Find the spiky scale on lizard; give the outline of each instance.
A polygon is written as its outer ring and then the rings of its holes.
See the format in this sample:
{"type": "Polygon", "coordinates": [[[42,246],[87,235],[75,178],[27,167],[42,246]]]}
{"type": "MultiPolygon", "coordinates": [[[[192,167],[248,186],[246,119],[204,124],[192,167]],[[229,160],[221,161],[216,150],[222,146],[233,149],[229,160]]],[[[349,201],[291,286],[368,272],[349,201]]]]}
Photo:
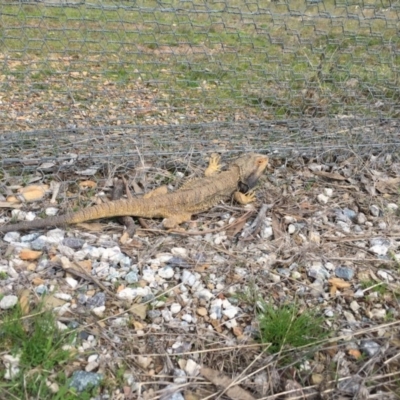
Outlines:
{"type": "Polygon", "coordinates": [[[180,224],[190,220],[192,215],[205,211],[223,200],[233,198],[241,204],[247,204],[255,199],[254,193],[250,191],[248,194],[242,194],[238,188],[244,186],[250,189],[255,186],[258,179],[264,171],[268,163],[268,156],[254,153],[246,153],[230,163],[226,171],[220,172],[220,161],[219,156],[212,155],[205,177],[192,180],[190,183],[173,192],[167,193],[165,189],[159,188],[140,198],[121,199],[93,206],[73,213],[31,221],[1,226],[0,232],[5,232],[62,226],[79,223],[96,219],[123,216],[133,216],[147,218],[163,218],[163,227],[170,229],[175,228],[180,224]]]}

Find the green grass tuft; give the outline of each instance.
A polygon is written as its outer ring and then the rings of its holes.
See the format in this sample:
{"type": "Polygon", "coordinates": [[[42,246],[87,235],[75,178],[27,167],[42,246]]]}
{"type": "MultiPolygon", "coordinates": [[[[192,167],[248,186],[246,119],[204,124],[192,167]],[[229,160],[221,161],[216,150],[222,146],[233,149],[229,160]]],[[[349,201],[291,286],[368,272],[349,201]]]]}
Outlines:
{"type": "Polygon", "coordinates": [[[282,305],[277,308],[271,305],[265,304],[263,312],[258,315],[259,320],[260,338],[263,343],[272,343],[268,350],[272,353],[276,353],[286,348],[295,348],[305,346],[324,339],[328,333],[324,328],[324,318],[315,312],[306,310],[301,312],[298,306],[294,305],[282,305]]]}

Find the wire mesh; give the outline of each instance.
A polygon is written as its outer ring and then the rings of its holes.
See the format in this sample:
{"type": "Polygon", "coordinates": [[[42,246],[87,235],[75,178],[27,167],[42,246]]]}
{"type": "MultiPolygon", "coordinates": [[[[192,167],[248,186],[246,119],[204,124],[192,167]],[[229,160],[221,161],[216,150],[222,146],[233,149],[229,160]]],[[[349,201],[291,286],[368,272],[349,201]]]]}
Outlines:
{"type": "Polygon", "coordinates": [[[248,150],[267,151],[279,154],[324,154],[346,149],[361,155],[377,152],[397,152],[399,147],[399,106],[400,91],[398,81],[400,54],[399,19],[400,1],[320,1],[316,0],[252,1],[241,0],[199,1],[144,1],[76,0],[11,1],[3,0],[0,5],[0,150],[3,169],[30,170],[50,161],[58,165],[58,169],[69,168],[78,159],[90,163],[102,163],[106,160],[121,163],[137,162],[139,154],[148,157],[207,153],[212,151],[237,152],[248,150]]]}

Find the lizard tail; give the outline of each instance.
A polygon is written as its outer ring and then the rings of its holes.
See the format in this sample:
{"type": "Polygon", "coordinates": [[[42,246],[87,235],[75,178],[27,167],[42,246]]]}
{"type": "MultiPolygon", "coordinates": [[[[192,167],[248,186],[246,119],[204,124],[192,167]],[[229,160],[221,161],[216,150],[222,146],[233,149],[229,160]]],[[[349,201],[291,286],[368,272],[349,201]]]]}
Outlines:
{"type": "Polygon", "coordinates": [[[0,226],[0,233],[4,233],[14,231],[19,231],[37,229],[48,227],[62,227],[70,224],[74,224],[107,217],[107,218],[119,216],[126,216],[133,215],[132,207],[134,200],[129,200],[121,199],[121,200],[105,203],[87,208],[74,213],[68,213],[64,215],[51,217],[32,221],[19,222],[19,223],[0,226]]]}

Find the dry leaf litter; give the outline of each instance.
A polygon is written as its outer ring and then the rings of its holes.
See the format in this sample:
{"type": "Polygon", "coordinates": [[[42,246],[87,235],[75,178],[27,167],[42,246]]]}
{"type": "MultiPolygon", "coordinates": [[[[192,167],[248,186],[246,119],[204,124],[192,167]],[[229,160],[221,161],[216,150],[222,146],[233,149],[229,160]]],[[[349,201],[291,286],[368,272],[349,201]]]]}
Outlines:
{"type": "MultiPolygon", "coordinates": [[[[77,328],[81,334],[75,348],[79,358],[64,368],[74,387],[82,391],[90,383],[98,386],[104,377],[112,377],[123,365],[125,386],[101,393],[101,399],[202,399],[219,393],[221,399],[244,399],[307,398],[398,398],[391,383],[399,377],[399,309],[400,237],[399,198],[400,164],[387,155],[363,160],[352,157],[331,164],[317,159],[273,160],[271,169],[259,183],[257,207],[242,208],[232,204],[220,205],[194,218],[182,232],[166,232],[159,228],[160,221],[149,221],[130,238],[116,221],[104,221],[36,232],[9,232],[1,240],[0,271],[8,277],[0,282],[0,310],[6,310],[43,295],[47,306],[56,311],[59,329],[77,328]],[[303,349],[284,349],[295,361],[288,365],[282,362],[282,354],[271,356],[257,340],[258,330],[257,314],[260,300],[278,306],[296,302],[302,311],[317,309],[325,316],[325,326],[332,334],[313,352],[303,349]]],[[[3,206],[0,221],[33,219],[43,212],[48,216],[64,211],[87,197],[85,205],[105,201],[110,182],[81,181],[79,196],[50,182],[36,182],[28,191],[13,180],[12,192],[0,199],[3,206]],[[90,197],[87,191],[96,189],[96,196],[90,197]],[[58,207],[53,194],[61,199],[58,207]],[[10,214],[4,210],[16,206],[10,214]]],[[[2,353],[0,362],[8,368],[10,376],[18,371],[18,357],[2,353]]],[[[145,190],[159,185],[156,175],[149,170],[146,175],[145,190]]],[[[135,192],[140,191],[133,177],[128,181],[135,192]]],[[[170,177],[172,172],[164,171],[164,176],[170,177]]],[[[174,176],[182,179],[183,174],[178,172],[174,176]]],[[[170,186],[179,185],[177,178],[170,186]]]]}

